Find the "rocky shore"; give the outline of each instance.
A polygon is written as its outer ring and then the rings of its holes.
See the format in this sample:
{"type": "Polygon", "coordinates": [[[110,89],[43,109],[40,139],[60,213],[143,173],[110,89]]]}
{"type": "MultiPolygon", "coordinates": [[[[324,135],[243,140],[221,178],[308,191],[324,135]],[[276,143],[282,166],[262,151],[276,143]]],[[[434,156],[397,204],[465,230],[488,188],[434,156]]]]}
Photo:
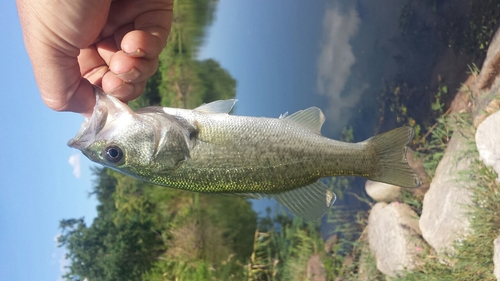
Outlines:
{"type": "MultiPolygon", "coordinates": [[[[394,277],[412,270],[422,262],[424,249],[437,255],[441,262],[454,266],[455,246],[471,233],[470,220],[470,205],[479,203],[473,200],[473,181],[469,181],[470,173],[469,167],[478,154],[470,152],[477,149],[480,160],[500,174],[500,114],[499,110],[500,88],[500,32],[497,32],[488,50],[487,57],[478,76],[471,75],[466,84],[468,95],[464,89],[458,92],[452,105],[451,115],[468,113],[472,114],[473,125],[468,128],[455,128],[447,147],[423,198],[422,214],[418,216],[406,203],[400,203],[397,187],[367,181],[366,192],[377,202],[370,211],[368,226],[368,242],[378,270],[387,276],[394,277]]],[[[491,246],[494,250],[495,278],[500,281],[500,235],[491,246]]],[[[417,171],[423,171],[420,161],[411,161],[417,171]]]]}
{"type": "MultiPolygon", "coordinates": [[[[431,180],[426,174],[422,161],[413,151],[409,152],[408,161],[423,180],[423,186],[410,192],[421,201],[421,208],[418,213],[402,199],[404,190],[399,187],[375,182],[368,181],[365,186],[367,194],[376,202],[369,211],[368,224],[360,239],[366,241],[366,249],[361,250],[361,256],[369,255],[373,258],[378,273],[388,280],[400,279],[417,268],[421,272],[427,258],[433,256],[437,262],[452,269],[457,261],[457,248],[468,239],[469,235],[481,237],[484,233],[477,233],[471,225],[471,218],[474,214],[472,207],[487,208],[486,203],[474,192],[477,188],[474,171],[470,166],[480,161],[500,175],[500,29],[490,44],[487,55],[480,72],[471,74],[457,93],[446,116],[453,121],[453,132],[447,143],[444,153],[431,180]]],[[[493,277],[500,281],[500,231],[498,238],[488,245],[492,250],[491,258],[495,267],[490,269],[490,265],[485,265],[493,277]]],[[[308,266],[308,280],[326,280],[324,269],[318,265],[319,259],[312,257],[308,266]]],[[[360,256],[357,267],[357,281],[380,280],[367,266],[360,256]]],[[[494,193],[500,192],[500,176],[490,185],[494,193]]],[[[334,280],[353,280],[349,278],[338,277],[334,280]]],[[[445,279],[449,280],[470,280],[468,279],[445,279]]]]}

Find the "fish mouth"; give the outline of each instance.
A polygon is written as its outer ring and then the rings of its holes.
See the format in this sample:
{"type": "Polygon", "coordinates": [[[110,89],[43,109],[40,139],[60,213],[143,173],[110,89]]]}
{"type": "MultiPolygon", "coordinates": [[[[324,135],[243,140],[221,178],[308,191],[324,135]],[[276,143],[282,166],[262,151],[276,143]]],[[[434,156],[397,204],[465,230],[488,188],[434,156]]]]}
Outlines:
{"type": "Polygon", "coordinates": [[[72,139],[71,139],[67,142],[67,146],[69,146],[69,147],[81,150],[85,147],[82,146],[82,144],[78,139],[74,138],[72,139]]]}
{"type": "Polygon", "coordinates": [[[82,151],[95,139],[95,137],[104,126],[106,122],[107,117],[106,96],[102,90],[94,85],[94,93],[96,97],[96,103],[92,114],[90,118],[85,118],[85,119],[75,137],[69,140],[67,144],[70,147],[78,149],[82,151]]]}
{"type": "Polygon", "coordinates": [[[96,86],[93,86],[95,97],[96,95],[96,103],[91,117],[85,119],[75,137],[68,141],[67,146],[78,149],[82,151],[95,141],[97,136],[104,128],[109,121],[119,114],[125,112],[133,113],[131,109],[128,106],[117,99],[104,93],[102,89],[96,86]]]}

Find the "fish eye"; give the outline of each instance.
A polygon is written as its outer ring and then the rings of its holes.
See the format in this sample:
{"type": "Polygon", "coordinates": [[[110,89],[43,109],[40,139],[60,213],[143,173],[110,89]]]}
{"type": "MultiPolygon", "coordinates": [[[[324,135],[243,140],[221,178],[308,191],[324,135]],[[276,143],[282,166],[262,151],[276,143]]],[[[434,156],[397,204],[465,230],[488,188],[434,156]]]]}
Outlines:
{"type": "Polygon", "coordinates": [[[116,163],[122,160],[123,156],[123,152],[119,147],[115,145],[111,145],[111,146],[106,147],[104,151],[104,158],[108,161],[112,163],[116,163]]]}

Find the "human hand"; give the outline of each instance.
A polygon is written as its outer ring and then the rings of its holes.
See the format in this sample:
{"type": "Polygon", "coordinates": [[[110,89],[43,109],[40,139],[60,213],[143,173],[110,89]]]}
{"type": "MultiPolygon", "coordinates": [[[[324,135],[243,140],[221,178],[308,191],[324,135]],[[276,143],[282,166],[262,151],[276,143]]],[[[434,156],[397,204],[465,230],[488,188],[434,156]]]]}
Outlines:
{"type": "Polygon", "coordinates": [[[26,48],[31,59],[35,75],[43,100],[47,106],[57,111],[73,111],[87,116],[91,115],[95,101],[92,84],[102,87],[105,92],[126,102],[138,97],[145,88],[146,80],[156,72],[158,64],[158,57],[166,43],[172,21],[173,0],[68,0],[64,1],[48,0],[17,0],[18,10],[23,31],[26,48]]]}

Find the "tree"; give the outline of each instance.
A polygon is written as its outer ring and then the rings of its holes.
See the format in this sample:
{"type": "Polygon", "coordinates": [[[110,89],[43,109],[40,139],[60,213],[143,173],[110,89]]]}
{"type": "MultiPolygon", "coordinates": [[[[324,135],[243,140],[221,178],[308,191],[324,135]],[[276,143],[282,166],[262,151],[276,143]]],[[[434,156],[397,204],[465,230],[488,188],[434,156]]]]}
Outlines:
{"type": "Polygon", "coordinates": [[[236,94],[236,86],[237,84],[235,79],[231,77],[227,70],[223,69],[218,62],[212,59],[209,59],[201,61],[195,61],[195,68],[200,81],[200,90],[202,93],[202,101],[206,103],[217,100],[234,98],[236,94]]]}
{"type": "MultiPolygon", "coordinates": [[[[86,226],[83,218],[62,220],[60,226],[62,233],[58,240],[60,246],[65,246],[68,251],[67,258],[71,260],[68,273],[64,276],[67,280],[78,281],[86,279],[91,280],[139,280],[142,274],[149,270],[160,254],[164,252],[166,248],[161,236],[161,226],[155,225],[154,219],[151,215],[154,211],[153,205],[146,202],[137,203],[130,200],[125,200],[126,204],[122,204],[121,209],[116,207],[116,189],[129,189],[122,192],[122,197],[126,197],[132,191],[137,190],[142,183],[129,177],[124,181],[120,177],[127,177],[120,175],[117,180],[117,174],[106,169],[96,169],[95,172],[99,177],[93,192],[101,203],[98,207],[98,215],[90,226],[86,226]],[[130,184],[123,188],[123,182],[130,184]]],[[[146,201],[143,197],[138,196],[137,202],[146,201]]]]}

